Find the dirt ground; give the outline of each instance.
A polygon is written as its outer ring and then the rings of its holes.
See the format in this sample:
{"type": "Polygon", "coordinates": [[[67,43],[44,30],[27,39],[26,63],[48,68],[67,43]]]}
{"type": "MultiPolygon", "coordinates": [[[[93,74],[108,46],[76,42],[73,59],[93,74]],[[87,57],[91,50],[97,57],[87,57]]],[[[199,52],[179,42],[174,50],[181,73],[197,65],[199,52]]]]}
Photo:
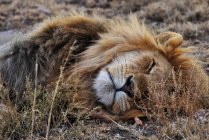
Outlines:
{"type": "MultiPolygon", "coordinates": [[[[166,0],[0,0],[0,43],[7,39],[1,39],[5,35],[12,34],[19,31],[24,32],[30,31],[31,28],[36,24],[49,17],[62,14],[66,16],[69,12],[74,10],[79,11],[83,11],[89,14],[100,14],[109,18],[116,16],[121,16],[125,18],[131,13],[137,14],[139,20],[144,22],[150,28],[157,33],[164,31],[174,31],[183,35],[185,40],[183,44],[184,47],[192,46],[196,51],[192,54],[200,60],[207,72],[209,72],[209,58],[208,54],[209,42],[209,0],[183,0],[179,1],[171,0],[170,1],[166,0]]],[[[96,120],[87,120],[76,123],[67,128],[61,127],[58,132],[52,128],[51,132],[53,133],[52,139],[116,139],[174,139],[178,140],[183,139],[194,139],[209,138],[208,129],[203,129],[202,127],[208,127],[209,121],[209,112],[202,110],[195,115],[199,116],[192,118],[193,122],[187,118],[181,118],[176,121],[174,125],[172,123],[164,125],[153,123],[150,119],[149,121],[145,120],[146,125],[140,126],[136,126],[131,122],[107,123],[96,120]],[[197,130],[191,131],[185,131],[188,127],[182,124],[190,125],[190,128],[195,128],[200,123],[205,124],[197,130]]],[[[36,139],[41,139],[45,134],[40,134],[36,139]]]]}

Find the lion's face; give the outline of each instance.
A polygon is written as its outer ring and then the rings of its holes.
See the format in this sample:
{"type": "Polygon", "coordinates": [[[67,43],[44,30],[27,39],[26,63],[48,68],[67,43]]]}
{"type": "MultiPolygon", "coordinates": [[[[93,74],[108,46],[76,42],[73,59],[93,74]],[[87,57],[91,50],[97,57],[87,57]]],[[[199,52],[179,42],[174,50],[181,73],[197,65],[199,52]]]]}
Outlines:
{"type": "MultiPolygon", "coordinates": [[[[107,33],[101,34],[99,40],[96,40],[93,45],[89,46],[81,55],[80,60],[72,71],[79,74],[81,78],[80,81],[82,86],[82,91],[75,95],[75,101],[84,102],[85,106],[91,109],[96,106],[98,102],[107,109],[102,111],[110,113],[119,120],[124,120],[130,118],[137,117],[143,114],[144,109],[152,109],[152,105],[156,105],[154,101],[156,96],[156,102],[157,100],[157,95],[174,95],[192,94],[197,95],[209,92],[208,91],[208,79],[201,67],[197,65],[195,60],[186,55],[188,51],[187,49],[181,46],[183,39],[181,35],[174,32],[165,32],[155,35],[151,34],[148,29],[138,22],[137,18],[131,16],[129,21],[119,21],[114,22],[108,26],[107,33]],[[151,100],[151,108],[150,108],[149,104],[151,100]],[[195,88],[190,90],[190,87],[194,87],[195,88]],[[202,82],[198,82],[200,78],[202,82]]],[[[192,101],[191,105],[196,106],[192,101]]],[[[184,105],[184,102],[178,104],[184,105]]],[[[176,98],[181,100],[181,97],[176,98]]]]}
{"type": "Polygon", "coordinates": [[[93,88],[95,89],[95,93],[98,99],[98,102],[102,103],[107,109],[114,114],[120,114],[126,111],[132,107],[134,102],[133,101],[136,97],[140,97],[144,94],[149,93],[149,86],[159,82],[168,79],[171,74],[172,69],[172,65],[159,53],[154,51],[147,51],[137,52],[132,51],[121,54],[117,55],[111,62],[100,70],[94,82],[93,88]]]}

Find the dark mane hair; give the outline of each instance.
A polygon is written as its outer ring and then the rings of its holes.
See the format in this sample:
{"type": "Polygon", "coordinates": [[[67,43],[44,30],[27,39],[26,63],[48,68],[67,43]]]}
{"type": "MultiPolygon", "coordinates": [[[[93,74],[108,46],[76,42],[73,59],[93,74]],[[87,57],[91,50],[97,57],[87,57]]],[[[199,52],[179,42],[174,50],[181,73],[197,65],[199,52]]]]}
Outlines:
{"type": "Polygon", "coordinates": [[[17,37],[9,43],[5,45],[0,46],[1,48],[5,48],[0,52],[1,61],[0,62],[0,67],[1,79],[3,83],[5,83],[8,88],[18,93],[24,92],[26,83],[26,79],[27,77],[34,87],[35,73],[35,67],[36,63],[38,64],[37,77],[37,83],[43,85],[47,82],[48,78],[53,79],[57,75],[59,75],[59,69],[73,43],[76,42],[74,45],[78,46],[76,50],[72,51],[73,55],[76,55],[82,52],[96,40],[100,39],[99,34],[100,33],[106,32],[106,28],[103,19],[97,18],[92,18],[79,14],[72,14],[71,16],[65,17],[56,17],[46,20],[42,23],[37,25],[34,29],[26,34],[19,35],[19,37],[17,37]]]}

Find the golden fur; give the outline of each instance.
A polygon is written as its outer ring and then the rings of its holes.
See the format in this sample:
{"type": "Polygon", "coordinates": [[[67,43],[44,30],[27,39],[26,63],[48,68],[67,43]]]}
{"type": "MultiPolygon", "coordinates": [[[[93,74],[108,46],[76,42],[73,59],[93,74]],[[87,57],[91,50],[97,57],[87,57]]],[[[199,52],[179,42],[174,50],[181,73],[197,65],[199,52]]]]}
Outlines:
{"type": "MultiPolygon", "coordinates": [[[[186,55],[190,50],[187,48],[182,48],[181,45],[183,41],[183,37],[179,34],[172,32],[166,32],[156,35],[151,34],[149,30],[142,24],[140,24],[135,16],[130,16],[128,21],[120,19],[115,21],[111,21],[108,25],[107,32],[101,35],[100,33],[101,39],[99,40],[87,50],[81,54],[81,59],[75,66],[74,72],[75,70],[82,78],[82,82],[84,85],[84,91],[79,92],[79,94],[75,95],[75,100],[78,101],[82,100],[93,103],[96,99],[92,93],[93,92],[91,87],[95,77],[101,69],[111,63],[116,56],[128,52],[138,51],[141,52],[158,52],[160,56],[164,57],[171,65],[170,72],[171,76],[166,78],[170,80],[163,86],[171,86],[175,88],[180,87],[178,93],[181,98],[176,102],[183,102],[178,104],[180,106],[187,106],[185,102],[186,98],[190,98],[190,97],[195,95],[196,99],[190,99],[191,103],[187,103],[190,109],[182,107],[187,114],[194,113],[198,108],[202,107],[201,97],[208,96],[208,78],[206,74],[203,69],[199,66],[198,61],[186,55]],[[188,97],[184,97],[187,93],[192,94],[188,97]]],[[[107,114],[102,111],[96,114],[97,117],[115,119],[113,120],[127,119],[139,116],[144,116],[140,109],[133,105],[131,109],[129,109],[120,115],[113,115],[107,114]]],[[[151,84],[159,83],[162,79],[159,74],[159,77],[152,80],[151,84]]],[[[140,84],[144,86],[149,86],[143,84],[143,77],[140,84]]],[[[147,64],[146,60],[143,60],[144,65],[148,65],[147,64]]],[[[148,94],[152,96],[152,92],[148,94]]],[[[146,101],[142,104],[146,104],[147,100],[146,101]]],[[[139,70],[137,73],[141,73],[139,70]]],[[[132,104],[134,101],[131,100],[132,104]]],[[[137,99],[135,100],[137,103],[137,99]]],[[[116,106],[116,110],[118,109],[116,106]]]]}
{"type": "MultiPolygon", "coordinates": [[[[170,94],[170,90],[174,90],[180,99],[176,102],[183,102],[178,106],[185,105],[186,95],[191,94],[191,97],[197,97],[196,99],[191,98],[189,105],[192,110],[202,107],[201,97],[208,96],[208,77],[196,60],[186,55],[188,49],[180,47],[183,41],[183,36],[173,32],[165,32],[158,35],[153,35],[144,25],[139,23],[136,16],[130,15],[128,21],[119,18],[111,20],[96,16],[92,17],[80,14],[74,14],[68,17],[57,17],[47,20],[40,24],[31,32],[26,34],[12,45],[8,46],[9,49],[0,56],[5,56],[1,63],[1,69],[2,81],[11,89],[21,94],[25,89],[26,76],[32,81],[32,85],[34,85],[35,65],[37,60],[38,66],[38,74],[37,78],[38,84],[45,85],[50,89],[55,82],[59,74],[59,68],[66,58],[68,53],[73,45],[78,47],[70,52],[76,56],[69,59],[64,74],[66,82],[72,83],[72,76],[79,75],[82,87],[73,97],[73,102],[76,104],[84,105],[88,111],[101,104],[104,107],[98,112],[91,113],[92,116],[106,119],[109,118],[115,120],[124,120],[143,115],[143,111],[139,106],[143,108],[147,106],[147,98],[142,97],[144,93],[146,97],[163,91],[170,94]],[[112,73],[113,78],[108,79],[108,90],[115,91],[110,94],[110,98],[107,98],[105,94],[98,92],[102,90],[107,91],[96,85],[99,78],[100,73],[107,75],[109,71],[109,77],[112,73]],[[115,78],[118,76],[125,80],[125,84],[121,85],[120,89],[113,89],[115,78]],[[122,61],[122,58],[127,59],[128,62],[124,64],[123,62],[117,64],[116,60],[122,61]],[[161,89],[156,87],[157,84],[162,84],[164,90],[158,91],[161,89]],[[133,87],[127,82],[131,82],[135,86],[133,87]],[[110,104],[108,99],[114,100],[110,104]],[[155,87],[155,91],[152,90],[151,86],[155,87]],[[122,73],[120,76],[118,71],[122,73]],[[20,81],[16,82],[17,78],[20,81]]],[[[191,113],[187,108],[183,112],[191,113]]]]}

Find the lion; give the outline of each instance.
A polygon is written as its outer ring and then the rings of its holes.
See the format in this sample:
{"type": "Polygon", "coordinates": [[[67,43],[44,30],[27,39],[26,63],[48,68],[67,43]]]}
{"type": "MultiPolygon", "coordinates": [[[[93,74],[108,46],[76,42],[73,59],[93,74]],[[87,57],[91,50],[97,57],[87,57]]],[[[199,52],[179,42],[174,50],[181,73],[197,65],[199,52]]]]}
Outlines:
{"type": "MultiPolygon", "coordinates": [[[[33,88],[37,84],[50,89],[57,79],[60,73],[60,68],[64,62],[67,63],[64,73],[65,81],[71,83],[71,77],[79,74],[79,80],[82,87],[73,97],[73,103],[83,105],[87,108],[87,112],[91,112],[91,116],[102,119],[115,121],[136,118],[145,115],[143,108],[148,107],[148,100],[154,96],[154,94],[165,93],[169,96],[176,95],[179,97],[176,101],[182,110],[189,114],[204,106],[203,98],[208,97],[208,77],[197,60],[188,55],[189,49],[181,47],[183,41],[183,37],[177,33],[169,31],[154,35],[145,25],[140,23],[135,15],[130,15],[128,21],[121,18],[108,19],[101,16],[91,16],[75,13],[67,17],[59,16],[48,19],[37,25],[33,30],[19,36],[4,45],[0,46],[0,66],[1,80],[10,90],[11,95],[20,100],[22,95],[26,89],[26,83],[28,78],[33,88]],[[98,106],[102,106],[98,111],[91,111],[98,106]],[[69,52],[73,57],[66,60],[69,52]]],[[[165,108],[169,107],[168,103],[165,108]]]]}

